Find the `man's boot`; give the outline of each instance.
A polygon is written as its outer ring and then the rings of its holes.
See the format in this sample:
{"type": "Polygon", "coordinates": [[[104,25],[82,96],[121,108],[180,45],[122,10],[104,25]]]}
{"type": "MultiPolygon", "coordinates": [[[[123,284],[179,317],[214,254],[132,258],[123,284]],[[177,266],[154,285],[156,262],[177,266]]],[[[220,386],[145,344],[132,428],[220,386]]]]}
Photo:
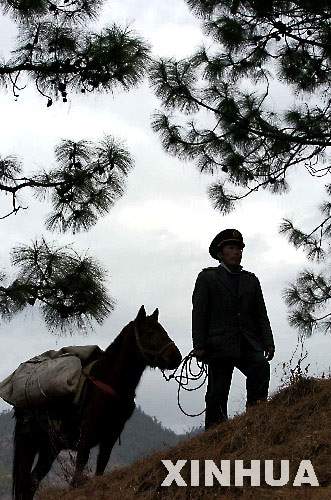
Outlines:
{"type": "Polygon", "coordinates": [[[225,415],[221,408],[219,404],[217,404],[206,402],[205,421],[205,430],[207,430],[216,425],[227,420],[228,419],[227,415],[225,415]]]}

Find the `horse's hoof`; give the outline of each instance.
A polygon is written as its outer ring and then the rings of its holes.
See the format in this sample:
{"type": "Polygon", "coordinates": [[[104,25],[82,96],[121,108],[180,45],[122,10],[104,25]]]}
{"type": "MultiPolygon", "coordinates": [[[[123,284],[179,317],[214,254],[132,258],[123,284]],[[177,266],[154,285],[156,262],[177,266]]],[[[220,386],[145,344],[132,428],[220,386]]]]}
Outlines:
{"type": "Polygon", "coordinates": [[[71,487],[74,488],[78,488],[85,484],[88,480],[88,476],[84,475],[79,475],[81,476],[75,477],[73,478],[70,484],[71,487]]]}

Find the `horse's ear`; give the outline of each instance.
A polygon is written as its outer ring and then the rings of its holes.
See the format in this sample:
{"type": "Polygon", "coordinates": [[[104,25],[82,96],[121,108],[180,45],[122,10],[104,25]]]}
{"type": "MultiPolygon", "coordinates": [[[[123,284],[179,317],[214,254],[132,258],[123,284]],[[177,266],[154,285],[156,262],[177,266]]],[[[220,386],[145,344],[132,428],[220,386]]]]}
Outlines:
{"type": "Polygon", "coordinates": [[[143,304],[140,308],[136,318],[137,321],[142,321],[140,320],[146,319],[146,312],[144,306],[143,304]]]}
{"type": "Polygon", "coordinates": [[[158,321],[159,311],[157,307],[154,312],[153,312],[151,316],[154,320],[158,321]]]}

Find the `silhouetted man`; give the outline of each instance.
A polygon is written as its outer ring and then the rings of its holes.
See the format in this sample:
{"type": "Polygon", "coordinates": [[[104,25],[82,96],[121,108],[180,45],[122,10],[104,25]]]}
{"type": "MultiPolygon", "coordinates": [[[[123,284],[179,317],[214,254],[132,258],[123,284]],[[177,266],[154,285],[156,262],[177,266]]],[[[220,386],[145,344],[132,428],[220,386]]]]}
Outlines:
{"type": "Polygon", "coordinates": [[[193,293],[192,330],[193,347],[196,358],[208,363],[208,385],[205,399],[206,403],[205,429],[227,419],[227,402],[234,367],[236,367],[246,376],[247,406],[267,398],[270,376],[269,361],[273,358],[275,346],[259,280],[253,273],[243,270],[240,264],[244,245],[242,234],[234,229],[226,229],[217,234],[211,243],[209,249],[209,254],[220,262],[219,266],[205,268],[198,275],[193,293]]]}

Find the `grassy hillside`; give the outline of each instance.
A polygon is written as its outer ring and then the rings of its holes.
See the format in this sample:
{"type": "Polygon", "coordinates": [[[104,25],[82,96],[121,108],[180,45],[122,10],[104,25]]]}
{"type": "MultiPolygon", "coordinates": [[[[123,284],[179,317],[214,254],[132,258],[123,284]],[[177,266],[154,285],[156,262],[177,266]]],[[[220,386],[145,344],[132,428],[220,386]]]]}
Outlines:
{"type": "MultiPolygon", "coordinates": [[[[86,500],[91,498],[108,500],[151,499],[203,499],[208,498],[254,500],[284,499],[296,500],[309,499],[324,500],[331,499],[331,379],[304,379],[299,382],[275,394],[270,401],[249,409],[246,413],[216,427],[207,432],[185,441],[167,451],[159,452],[137,462],[131,466],[117,470],[100,478],[92,479],[81,488],[76,490],[41,491],[39,497],[43,500],[86,500]],[[160,459],[169,459],[174,463],[181,459],[198,459],[202,465],[206,459],[212,460],[219,465],[221,459],[236,460],[273,459],[280,470],[280,460],[290,460],[290,485],[292,483],[300,461],[310,458],[321,487],[302,486],[298,487],[269,487],[264,482],[262,473],[261,487],[221,487],[217,483],[210,487],[181,487],[173,484],[169,487],[160,486],[168,473],[160,459]]],[[[190,470],[187,463],[181,471],[183,478],[190,484],[190,470]]],[[[204,484],[203,467],[201,467],[200,484],[204,484]]],[[[275,478],[277,478],[277,467],[275,467],[275,478]]],[[[247,467],[249,462],[244,462],[247,467]]]]}

